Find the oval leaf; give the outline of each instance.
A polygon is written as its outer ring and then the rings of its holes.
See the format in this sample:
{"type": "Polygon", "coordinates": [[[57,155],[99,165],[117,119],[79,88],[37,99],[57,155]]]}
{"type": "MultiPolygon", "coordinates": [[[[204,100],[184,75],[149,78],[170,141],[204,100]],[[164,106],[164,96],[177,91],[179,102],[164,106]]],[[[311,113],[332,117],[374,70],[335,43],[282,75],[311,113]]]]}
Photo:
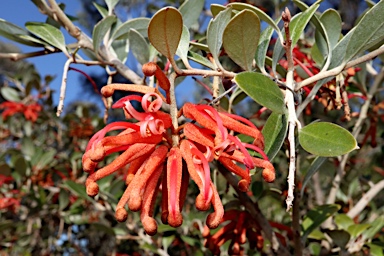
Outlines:
{"type": "Polygon", "coordinates": [[[30,32],[39,37],[51,45],[59,49],[66,54],[67,50],[65,45],[65,41],[64,36],[61,31],[57,28],[51,25],[46,23],[34,22],[26,22],[26,27],[30,32]]]}
{"type": "Polygon", "coordinates": [[[212,20],[210,22],[207,29],[207,44],[212,55],[217,64],[219,64],[219,59],[218,59],[220,51],[222,45],[223,35],[224,30],[231,18],[231,14],[232,10],[233,9],[229,8],[223,11],[222,11],[212,20]]]}
{"type": "Polygon", "coordinates": [[[188,54],[190,38],[190,34],[188,29],[187,26],[184,25],[181,37],[176,53],[184,63],[188,62],[188,57],[187,59],[188,54]]]}
{"type": "Polygon", "coordinates": [[[316,122],[306,126],[299,131],[299,141],[301,146],[308,152],[315,155],[326,157],[330,157],[343,155],[350,152],[355,149],[358,149],[357,143],[355,139],[351,133],[345,129],[337,125],[327,122],[316,122]]]}
{"type": "Polygon", "coordinates": [[[93,30],[93,35],[92,35],[94,51],[95,52],[97,56],[100,48],[100,46],[107,32],[116,21],[116,16],[107,16],[98,22],[95,26],[93,30]]]}
{"type": "Polygon", "coordinates": [[[21,101],[20,97],[17,90],[11,87],[7,87],[2,87],[0,90],[2,96],[8,101],[12,101],[17,102],[21,101]]]}
{"type": "Polygon", "coordinates": [[[285,115],[272,112],[262,130],[262,133],[264,137],[265,144],[264,151],[267,155],[270,161],[274,158],[280,149],[285,139],[288,128],[288,124],[287,119],[285,115]]]}
{"type": "Polygon", "coordinates": [[[131,29],[129,35],[130,39],[130,43],[129,43],[131,51],[140,64],[142,65],[148,62],[149,60],[149,46],[147,42],[143,36],[137,31],[135,29],[131,29]]]}
{"type": "Polygon", "coordinates": [[[0,18],[0,35],[6,38],[19,43],[30,46],[39,47],[44,46],[45,43],[41,42],[36,42],[38,43],[34,42],[39,40],[37,38],[33,41],[32,41],[28,39],[24,39],[23,36],[30,36],[29,32],[18,26],[12,23],[6,21],[0,18]]]}
{"type": "Polygon", "coordinates": [[[203,9],[205,0],[187,0],[180,6],[179,10],[183,18],[183,22],[186,27],[189,28],[196,23],[203,9]]]}
{"type": "Polygon", "coordinates": [[[234,80],[238,85],[245,93],[259,104],[266,107],[274,112],[282,114],[285,113],[286,109],[283,95],[279,88],[275,83],[265,76],[259,73],[253,72],[242,72],[235,76],[234,80]]]}
{"type": "Polygon", "coordinates": [[[147,30],[148,32],[148,25],[151,19],[147,18],[135,18],[125,22],[116,28],[116,29],[112,35],[111,38],[113,40],[128,39],[129,37],[129,33],[130,29],[134,29],[138,31],[142,36],[147,37],[148,35],[147,30]]]}
{"type": "Polygon", "coordinates": [[[223,36],[223,45],[227,53],[232,60],[241,67],[245,70],[250,71],[252,70],[252,66],[253,58],[255,54],[260,36],[260,21],[258,17],[254,12],[247,10],[243,10],[234,16],[225,28],[223,36]]]}
{"type": "Polygon", "coordinates": [[[182,32],[183,26],[182,16],[178,10],[172,7],[165,7],[158,11],[152,18],[149,24],[148,29],[148,36],[151,43],[158,51],[169,59],[172,59],[175,54],[178,47],[182,32]]]}

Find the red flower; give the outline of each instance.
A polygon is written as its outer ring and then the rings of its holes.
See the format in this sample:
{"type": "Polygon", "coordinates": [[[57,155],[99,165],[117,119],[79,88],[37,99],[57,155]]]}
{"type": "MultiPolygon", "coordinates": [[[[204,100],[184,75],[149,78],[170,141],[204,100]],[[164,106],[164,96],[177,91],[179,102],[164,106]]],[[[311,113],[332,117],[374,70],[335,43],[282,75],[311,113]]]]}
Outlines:
{"type": "MultiPolygon", "coordinates": [[[[83,157],[83,169],[90,174],[86,181],[86,190],[89,196],[97,196],[99,189],[96,181],[113,173],[128,165],[126,180],[127,187],[116,207],[115,217],[119,221],[126,221],[128,214],[125,205],[132,211],[141,211],[141,220],[147,234],[154,235],[157,231],[157,224],[153,216],[153,210],[157,193],[161,190],[162,197],[161,210],[161,221],[175,227],[181,226],[183,220],[182,209],[186,196],[190,177],[197,185],[200,191],[195,203],[197,210],[207,211],[212,204],[214,212],[208,215],[207,220],[208,227],[215,228],[219,225],[224,214],[224,209],[217,191],[211,179],[210,163],[215,160],[219,161],[229,170],[241,177],[239,186],[242,191],[247,191],[251,182],[249,170],[258,167],[263,168],[263,178],[269,182],[274,181],[275,173],[273,166],[268,160],[263,150],[264,142],[262,134],[252,123],[245,119],[237,116],[218,112],[212,107],[188,103],[183,106],[181,114],[197,123],[188,123],[176,130],[172,127],[172,120],[169,114],[160,110],[164,99],[157,89],[143,86],[134,85],[110,84],[101,89],[104,96],[111,96],[116,89],[142,93],[142,96],[132,95],[122,98],[113,105],[114,108],[123,108],[128,119],[134,119],[138,122],[116,122],[107,125],[93,136],[89,142],[83,157]],[[101,168],[97,168],[99,162],[109,155],[116,152],[123,152],[109,164],[101,168]],[[253,144],[242,143],[232,132],[242,133],[254,138],[253,144]],[[137,111],[130,102],[139,101],[144,112],[137,111]],[[171,136],[179,136],[180,145],[173,145],[171,136]],[[261,155],[262,159],[250,155],[247,150],[253,150],[261,155]],[[107,133],[114,130],[122,130],[116,135],[106,136],[107,133]]],[[[167,89],[166,84],[162,75],[161,87],[167,89]]],[[[158,70],[151,67],[154,74],[160,76],[158,70]]]]}
{"type": "Polygon", "coordinates": [[[18,102],[7,101],[0,104],[0,109],[5,109],[2,113],[3,120],[15,114],[16,113],[22,113],[26,119],[31,121],[34,122],[37,120],[39,113],[42,109],[41,105],[37,103],[33,103],[28,105],[22,104],[24,103],[18,102]]]}

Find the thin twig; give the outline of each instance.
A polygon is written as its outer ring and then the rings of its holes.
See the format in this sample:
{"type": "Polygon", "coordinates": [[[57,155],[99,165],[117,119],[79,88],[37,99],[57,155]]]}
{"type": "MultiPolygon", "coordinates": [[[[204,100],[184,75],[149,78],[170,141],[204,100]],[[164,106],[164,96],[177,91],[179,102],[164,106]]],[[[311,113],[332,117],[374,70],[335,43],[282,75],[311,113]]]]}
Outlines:
{"type": "Polygon", "coordinates": [[[74,61],[73,60],[72,58],[69,58],[66,62],[64,66],[61,85],[59,103],[57,109],[56,115],[59,117],[61,114],[63,110],[64,106],[64,102],[66,89],[67,81],[67,76],[70,64],[74,61]]]}
{"type": "Polygon", "coordinates": [[[61,52],[62,51],[57,50],[53,51],[50,51],[46,49],[47,50],[35,51],[37,52],[21,53],[0,53],[0,58],[9,59],[13,61],[17,61],[28,58],[40,56],[61,52]]]}

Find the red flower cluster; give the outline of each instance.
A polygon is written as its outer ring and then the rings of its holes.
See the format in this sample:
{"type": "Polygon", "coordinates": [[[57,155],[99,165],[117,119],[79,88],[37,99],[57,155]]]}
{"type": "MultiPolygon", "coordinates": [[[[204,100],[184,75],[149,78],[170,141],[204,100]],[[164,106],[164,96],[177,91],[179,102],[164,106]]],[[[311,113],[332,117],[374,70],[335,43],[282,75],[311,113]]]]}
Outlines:
{"type": "MultiPolygon", "coordinates": [[[[15,212],[18,207],[19,209],[20,203],[20,199],[15,198],[11,197],[7,197],[7,196],[1,193],[0,194],[0,210],[5,209],[11,210],[11,211],[15,212]]],[[[0,186],[4,186],[2,185],[7,184],[12,183],[13,179],[11,176],[7,176],[0,174],[0,186]]],[[[12,194],[16,194],[21,193],[18,191],[12,191],[12,194]]]]}
{"type": "Polygon", "coordinates": [[[37,104],[39,103],[34,103],[27,105],[23,103],[19,102],[17,102],[7,101],[0,104],[0,109],[5,109],[2,113],[3,120],[15,114],[16,113],[22,113],[25,117],[26,119],[31,121],[34,122],[37,120],[39,113],[42,109],[41,105],[37,104]]]}
{"type": "MultiPolygon", "coordinates": [[[[229,170],[240,177],[239,188],[243,191],[247,191],[251,181],[249,170],[258,167],[263,168],[263,176],[266,181],[271,182],[275,179],[275,170],[263,151],[264,141],[261,132],[249,121],[241,117],[226,113],[218,112],[215,108],[205,105],[198,105],[187,103],[183,106],[179,114],[193,121],[185,124],[178,129],[173,129],[171,115],[160,110],[164,98],[156,89],[143,86],[131,85],[112,84],[103,87],[102,92],[104,96],[111,96],[116,89],[142,93],[143,95],[130,95],[119,100],[111,107],[124,109],[127,118],[138,120],[134,123],[128,122],[115,122],[107,125],[93,136],[90,140],[83,158],[83,169],[90,174],[86,181],[86,190],[88,195],[93,196],[98,195],[99,189],[96,181],[113,173],[128,165],[126,180],[127,187],[116,208],[115,218],[119,221],[125,221],[128,214],[125,205],[132,211],[141,211],[141,220],[147,234],[154,235],[157,231],[157,224],[153,216],[153,211],[156,195],[160,189],[162,193],[162,209],[161,218],[162,222],[177,227],[181,225],[183,220],[181,212],[187,192],[190,177],[197,185],[200,192],[196,199],[195,204],[198,210],[207,211],[212,204],[214,212],[208,215],[207,222],[208,227],[215,228],[219,225],[224,214],[223,206],[216,188],[211,180],[210,165],[215,159],[229,170]],[[96,167],[106,156],[116,152],[123,152],[109,164],[101,168],[96,167]],[[242,143],[239,138],[233,135],[237,132],[255,138],[253,144],[242,143]],[[132,101],[139,101],[144,112],[137,111],[132,105],[132,101]],[[112,130],[122,130],[119,134],[112,136],[105,135],[112,130]],[[263,158],[252,157],[248,150],[254,151],[260,154],[263,158]],[[172,136],[178,136],[179,145],[175,145],[172,136]]],[[[158,79],[158,83],[166,78],[164,74],[154,73],[158,79]]]]}

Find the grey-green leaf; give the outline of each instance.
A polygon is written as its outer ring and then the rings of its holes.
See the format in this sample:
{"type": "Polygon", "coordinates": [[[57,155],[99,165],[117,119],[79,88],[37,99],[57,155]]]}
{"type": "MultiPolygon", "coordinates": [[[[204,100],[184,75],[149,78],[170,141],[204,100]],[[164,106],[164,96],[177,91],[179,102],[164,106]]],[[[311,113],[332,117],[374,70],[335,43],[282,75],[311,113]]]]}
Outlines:
{"type": "Polygon", "coordinates": [[[65,41],[64,36],[61,31],[57,28],[51,25],[46,23],[34,22],[27,22],[25,26],[31,33],[37,36],[45,41],[51,45],[59,49],[66,54],[67,50],[65,45],[65,41]]]}
{"type": "Polygon", "coordinates": [[[295,46],[304,30],[308,23],[309,22],[319,6],[319,4],[314,4],[302,13],[298,19],[294,24],[290,23],[290,29],[292,44],[292,46],[295,46]]]}
{"type": "Polygon", "coordinates": [[[327,122],[316,122],[308,125],[302,128],[299,132],[299,141],[301,146],[308,152],[315,155],[326,157],[331,157],[343,155],[348,153],[353,150],[358,149],[357,143],[355,139],[351,133],[345,129],[335,124],[327,122]]]}
{"type": "Polygon", "coordinates": [[[108,31],[116,21],[117,20],[116,16],[107,16],[98,22],[95,26],[93,30],[93,35],[92,35],[94,51],[96,54],[97,56],[99,51],[101,43],[102,43],[105,36],[108,31]]]}
{"type": "Polygon", "coordinates": [[[21,101],[21,99],[17,90],[11,87],[7,87],[9,86],[5,87],[1,87],[0,90],[2,96],[8,101],[12,101],[17,102],[21,101]]]}
{"type": "Polygon", "coordinates": [[[188,53],[188,59],[192,60],[193,61],[209,68],[213,70],[215,68],[211,62],[207,60],[208,59],[194,52],[190,51],[188,53]]]}
{"type": "Polygon", "coordinates": [[[227,25],[224,31],[223,36],[223,45],[228,55],[234,62],[247,71],[252,71],[252,64],[257,47],[260,36],[260,21],[258,17],[254,12],[247,10],[243,10],[234,16],[227,25]]]}
{"type": "Polygon", "coordinates": [[[219,59],[218,59],[220,51],[222,44],[224,30],[231,18],[231,14],[232,10],[233,9],[229,8],[221,12],[212,20],[210,22],[207,29],[207,44],[212,55],[217,64],[218,62],[219,64],[219,59]]]}
{"type": "Polygon", "coordinates": [[[104,18],[108,16],[108,10],[104,8],[104,7],[100,5],[95,2],[93,2],[93,4],[95,7],[99,12],[103,19],[104,18]]]}
{"type": "Polygon", "coordinates": [[[264,151],[267,155],[270,161],[274,158],[279,151],[282,146],[285,139],[288,128],[288,124],[286,115],[277,113],[276,112],[272,112],[264,126],[262,130],[262,133],[264,137],[265,144],[264,151]]]}
{"type": "Polygon", "coordinates": [[[179,10],[183,18],[183,24],[188,28],[189,28],[196,23],[203,9],[205,0],[186,0],[179,8],[179,10]]]}
{"type": "Polygon", "coordinates": [[[265,68],[265,61],[267,52],[273,31],[273,27],[269,26],[268,28],[264,29],[260,36],[258,47],[255,56],[256,64],[259,68],[260,70],[265,71],[262,73],[266,73],[265,68]]]}
{"type": "Polygon", "coordinates": [[[172,7],[166,7],[161,9],[154,15],[150,21],[148,28],[148,37],[151,43],[156,49],[158,51],[169,59],[173,59],[174,56],[178,47],[182,32],[183,26],[182,16],[178,10],[172,7]]]}
{"type": "Polygon", "coordinates": [[[279,28],[272,18],[263,11],[260,9],[254,6],[248,4],[240,3],[231,3],[227,6],[231,6],[233,9],[237,10],[241,10],[239,11],[246,9],[250,10],[256,13],[260,19],[264,21],[270,25],[278,34],[280,40],[283,40],[283,37],[281,32],[279,28]]]}
{"type": "MultiPolygon", "coordinates": [[[[366,49],[368,43],[377,33],[384,25],[384,1],[379,1],[376,5],[367,12],[355,28],[350,40],[348,44],[344,61],[346,63],[358,54],[366,49]]],[[[384,33],[381,34],[384,40],[384,33]]]]}
{"type": "Polygon", "coordinates": [[[190,34],[188,28],[184,24],[182,34],[180,40],[176,53],[183,61],[184,62],[188,62],[188,54],[190,38],[190,34]]]}
{"type": "Polygon", "coordinates": [[[19,43],[30,46],[39,47],[43,46],[45,44],[43,43],[37,43],[34,41],[22,38],[21,36],[29,36],[31,35],[27,31],[20,27],[12,23],[6,21],[2,19],[0,19],[0,35],[6,38],[19,43]]]}
{"type": "Polygon", "coordinates": [[[136,30],[135,29],[131,29],[129,34],[130,48],[133,54],[140,64],[143,65],[149,61],[149,46],[147,42],[143,36],[136,30]]]}
{"type": "Polygon", "coordinates": [[[113,10],[118,2],[120,1],[118,0],[105,0],[105,1],[107,5],[109,10],[113,10]]]}
{"type": "Polygon", "coordinates": [[[234,80],[238,85],[245,93],[259,104],[266,107],[274,112],[282,114],[286,112],[286,106],[285,108],[284,98],[282,93],[277,85],[267,77],[259,73],[253,72],[242,72],[235,76],[234,80]]]}
{"type": "Polygon", "coordinates": [[[134,29],[138,31],[139,33],[145,37],[149,36],[148,35],[148,25],[151,19],[147,18],[136,18],[127,21],[122,24],[116,28],[111,37],[112,40],[128,39],[129,37],[129,33],[130,29],[134,29]]]}

